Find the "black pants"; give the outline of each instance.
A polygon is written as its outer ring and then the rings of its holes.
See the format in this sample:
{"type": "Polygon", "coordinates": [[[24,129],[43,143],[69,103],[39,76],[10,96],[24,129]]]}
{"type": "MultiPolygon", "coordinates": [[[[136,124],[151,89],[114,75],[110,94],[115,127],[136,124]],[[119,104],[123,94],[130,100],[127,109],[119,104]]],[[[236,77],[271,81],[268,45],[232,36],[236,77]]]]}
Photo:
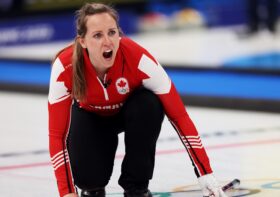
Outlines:
{"type": "Polygon", "coordinates": [[[91,112],[86,111],[80,108],[75,103],[72,107],[72,116],[69,135],[67,141],[67,147],[69,154],[71,166],[75,184],[81,189],[88,190],[101,187],[105,187],[109,182],[113,168],[115,155],[118,144],[118,134],[124,130],[125,149],[126,153],[122,163],[121,175],[119,179],[119,184],[126,190],[135,187],[148,187],[149,180],[153,177],[156,144],[160,131],[164,115],[162,106],[157,96],[148,90],[141,88],[133,93],[124,105],[121,111],[116,115],[104,117],[91,112]]]}

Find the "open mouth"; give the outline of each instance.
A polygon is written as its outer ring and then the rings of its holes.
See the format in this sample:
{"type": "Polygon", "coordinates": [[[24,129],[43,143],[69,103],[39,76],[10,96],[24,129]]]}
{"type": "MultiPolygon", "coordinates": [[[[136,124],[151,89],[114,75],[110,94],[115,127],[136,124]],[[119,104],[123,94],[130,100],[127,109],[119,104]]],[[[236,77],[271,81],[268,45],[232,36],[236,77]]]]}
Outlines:
{"type": "Polygon", "coordinates": [[[103,52],[103,57],[107,59],[112,57],[113,53],[113,51],[112,50],[108,50],[108,51],[103,52]]]}

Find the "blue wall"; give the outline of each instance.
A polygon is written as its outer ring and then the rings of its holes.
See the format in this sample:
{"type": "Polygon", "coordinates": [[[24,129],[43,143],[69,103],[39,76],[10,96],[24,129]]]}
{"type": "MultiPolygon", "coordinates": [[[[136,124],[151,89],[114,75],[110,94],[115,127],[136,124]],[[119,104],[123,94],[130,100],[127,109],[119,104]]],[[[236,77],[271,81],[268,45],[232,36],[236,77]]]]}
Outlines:
{"type": "MultiPolygon", "coordinates": [[[[68,40],[73,39],[75,35],[74,20],[74,11],[66,13],[53,15],[50,11],[49,15],[24,16],[19,18],[7,19],[0,19],[0,46],[19,44],[40,43],[62,40],[68,40]]],[[[174,0],[154,0],[152,1],[142,1],[144,2],[141,8],[144,12],[157,11],[169,15],[185,7],[191,7],[199,11],[204,17],[206,23],[209,27],[242,24],[246,23],[246,0],[182,0],[172,1],[174,0]]],[[[120,25],[126,35],[137,32],[138,29],[137,24],[137,20],[143,13],[139,13],[132,3],[131,6],[117,7],[120,15],[120,25]]]]}

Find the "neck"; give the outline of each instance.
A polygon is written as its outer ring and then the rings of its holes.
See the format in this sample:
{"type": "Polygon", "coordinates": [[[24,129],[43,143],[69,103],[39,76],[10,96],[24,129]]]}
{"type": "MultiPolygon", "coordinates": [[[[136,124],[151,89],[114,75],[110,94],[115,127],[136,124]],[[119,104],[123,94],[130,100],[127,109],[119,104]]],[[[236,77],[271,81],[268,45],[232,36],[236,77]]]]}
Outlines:
{"type": "Polygon", "coordinates": [[[103,80],[105,75],[107,71],[107,68],[101,67],[102,66],[99,67],[98,65],[94,64],[94,63],[90,57],[90,59],[91,63],[95,70],[97,75],[99,78],[99,79],[103,80]]]}
{"type": "Polygon", "coordinates": [[[97,73],[98,78],[103,82],[104,82],[104,80],[106,73],[100,73],[102,74],[97,73]]]}

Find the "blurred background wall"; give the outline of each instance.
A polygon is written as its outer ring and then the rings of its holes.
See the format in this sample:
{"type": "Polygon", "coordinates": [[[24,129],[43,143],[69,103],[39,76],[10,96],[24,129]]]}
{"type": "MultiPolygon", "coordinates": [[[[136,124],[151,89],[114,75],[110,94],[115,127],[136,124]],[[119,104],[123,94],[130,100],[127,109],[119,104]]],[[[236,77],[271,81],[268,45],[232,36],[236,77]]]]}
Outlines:
{"type": "Polygon", "coordinates": [[[254,34],[248,30],[248,21],[249,15],[248,0],[198,0],[110,0],[101,1],[79,0],[0,0],[0,91],[15,91],[47,94],[51,60],[56,52],[74,39],[75,35],[74,12],[86,2],[101,2],[110,4],[118,10],[120,15],[120,24],[125,34],[132,37],[156,54],[158,58],[176,84],[186,104],[195,105],[275,111],[280,111],[280,92],[279,88],[280,64],[280,37],[278,31],[279,1],[277,1],[276,12],[277,17],[276,32],[265,31],[265,19],[270,13],[264,8],[269,0],[260,0],[259,12],[263,21],[260,25],[260,33],[254,34]]]}
{"type": "MultiPolygon", "coordinates": [[[[208,28],[236,26],[241,25],[246,25],[250,17],[248,5],[250,1],[259,1],[260,3],[258,10],[264,22],[268,11],[264,8],[267,2],[273,1],[277,2],[275,11],[278,18],[280,5],[278,0],[237,0],[233,1],[221,0],[179,0],[175,1],[171,0],[105,0],[101,1],[85,0],[1,0],[0,5],[0,47],[6,46],[19,45],[38,43],[47,43],[72,40],[75,36],[74,13],[78,8],[86,2],[100,2],[107,3],[114,6],[119,12],[120,16],[120,24],[124,32],[128,35],[152,31],[176,31],[182,29],[208,28]]],[[[2,52],[0,57],[4,56],[2,52]]]]}
{"type": "MultiPolygon", "coordinates": [[[[246,1],[242,0],[229,1],[225,0],[203,0],[199,1],[193,0],[178,0],[176,1],[170,0],[112,0],[110,1],[99,1],[111,4],[118,9],[121,18],[120,22],[124,32],[128,34],[135,33],[148,28],[148,24],[143,24],[145,20],[156,21],[153,28],[174,28],[182,23],[181,27],[189,21],[189,25],[201,24],[202,23],[209,27],[225,25],[245,24],[246,20],[246,1]]],[[[1,18],[0,32],[1,38],[0,45],[36,42],[45,42],[70,39],[75,35],[73,20],[73,12],[81,6],[85,2],[91,2],[93,1],[71,0],[1,0],[0,5],[0,20],[1,18]]]]}

